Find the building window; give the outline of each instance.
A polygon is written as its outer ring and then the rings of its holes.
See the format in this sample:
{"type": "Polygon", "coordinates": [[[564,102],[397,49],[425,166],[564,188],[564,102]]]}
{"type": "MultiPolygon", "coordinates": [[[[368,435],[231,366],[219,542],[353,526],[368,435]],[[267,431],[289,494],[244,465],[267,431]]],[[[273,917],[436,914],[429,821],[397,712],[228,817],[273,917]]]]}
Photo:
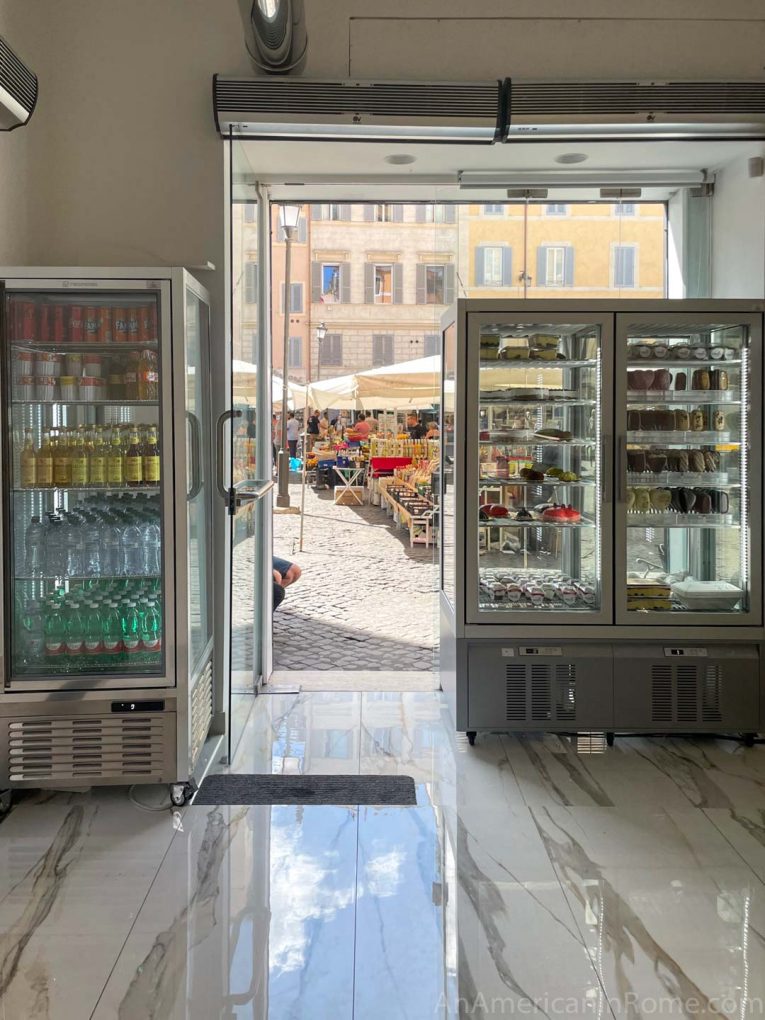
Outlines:
{"type": "Polygon", "coordinates": [[[302,368],[303,364],[303,339],[299,336],[290,336],[288,339],[288,368],[302,368]]]}
{"type": "Polygon", "coordinates": [[[558,203],[546,203],[546,215],[551,216],[566,216],[567,214],[568,208],[566,204],[558,203]]]}
{"type": "Polygon", "coordinates": [[[315,304],[350,303],[350,265],[346,263],[331,263],[311,262],[311,302],[315,304]]]}
{"type": "Polygon", "coordinates": [[[423,356],[428,357],[440,354],[441,338],[440,334],[424,334],[423,356]]]}
{"type": "Polygon", "coordinates": [[[454,285],[455,267],[451,264],[419,264],[416,268],[416,301],[417,305],[428,304],[451,304],[454,299],[454,285]]]}
{"type": "Polygon", "coordinates": [[[504,208],[504,204],[483,204],[483,214],[489,216],[503,215],[504,208]]]}
{"type": "Polygon", "coordinates": [[[337,221],[349,221],[351,218],[351,208],[350,204],[340,203],[326,203],[322,204],[312,204],[311,211],[312,218],[316,220],[337,221]]]}
{"type": "Polygon", "coordinates": [[[538,248],[537,265],[537,286],[552,288],[573,286],[574,278],[574,250],[572,246],[566,245],[543,245],[538,248]]]}
{"type": "Polygon", "coordinates": [[[512,286],[512,249],[508,246],[486,246],[477,246],[475,253],[475,282],[477,286],[493,287],[512,286]]]}
{"type": "MultiPolygon", "coordinates": [[[[302,314],[304,309],[303,296],[303,282],[290,283],[290,306],[289,310],[290,314],[302,314]]],[[[284,314],[285,308],[285,283],[281,284],[281,314],[284,314]]]]}
{"type": "Polygon", "coordinates": [[[326,303],[338,302],[340,299],[340,264],[323,264],[322,269],[321,300],[326,303]]]}
{"type": "Polygon", "coordinates": [[[373,367],[379,367],[393,364],[395,360],[394,355],[394,336],[391,334],[378,334],[372,336],[372,363],[373,367]]]}
{"type": "Polygon", "coordinates": [[[637,245],[612,245],[612,264],[613,286],[617,288],[634,288],[636,284],[637,250],[637,245]]]}
{"type": "Polygon", "coordinates": [[[343,343],[341,334],[333,334],[327,333],[323,341],[319,341],[319,357],[320,365],[335,366],[342,365],[343,359],[343,343]]]}
{"type": "Polygon", "coordinates": [[[416,206],[415,216],[418,223],[456,223],[456,209],[454,205],[446,204],[425,204],[416,206]]]}
{"type": "Polygon", "coordinates": [[[387,304],[392,303],[393,298],[392,289],[392,283],[393,269],[392,265],[375,265],[374,270],[374,303],[387,304]]]}
{"type": "Polygon", "coordinates": [[[245,205],[244,216],[245,223],[251,224],[255,223],[257,218],[257,205],[254,203],[248,203],[245,205]]]}
{"type": "Polygon", "coordinates": [[[250,304],[256,304],[258,300],[258,263],[254,262],[247,262],[244,267],[245,287],[245,303],[250,304]]]}
{"type": "Polygon", "coordinates": [[[364,206],[364,219],[368,222],[403,222],[403,205],[399,204],[377,203],[369,203],[364,206]]]}
{"type": "Polygon", "coordinates": [[[634,217],[636,214],[636,207],[635,203],[625,202],[619,202],[614,207],[614,215],[618,217],[634,217]]]}

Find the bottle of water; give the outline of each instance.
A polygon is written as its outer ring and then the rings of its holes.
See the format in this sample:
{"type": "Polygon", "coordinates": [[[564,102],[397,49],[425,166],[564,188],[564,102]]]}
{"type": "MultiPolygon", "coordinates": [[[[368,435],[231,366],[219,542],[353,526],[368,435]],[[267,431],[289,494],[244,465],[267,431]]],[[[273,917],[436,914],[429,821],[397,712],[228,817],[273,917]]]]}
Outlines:
{"type": "Polygon", "coordinates": [[[83,575],[96,577],[100,576],[102,571],[101,556],[101,530],[96,517],[88,516],[82,526],[83,544],[83,575]]]}
{"type": "Polygon", "coordinates": [[[44,621],[45,653],[46,659],[52,662],[60,662],[66,656],[66,625],[63,612],[60,606],[55,602],[49,607],[44,621]]]}
{"type": "Polygon", "coordinates": [[[65,572],[65,553],[63,541],[63,528],[61,520],[55,515],[50,515],[46,527],[45,550],[45,574],[50,577],[62,577],[65,572]]]}
{"type": "Polygon", "coordinates": [[[104,637],[102,615],[96,603],[92,601],[85,606],[83,617],[84,641],[84,650],[88,658],[88,665],[93,666],[101,664],[104,647],[103,641],[104,637]]]}
{"type": "Polygon", "coordinates": [[[105,604],[102,616],[102,626],[104,654],[109,657],[111,661],[116,661],[123,651],[123,638],[122,621],[116,602],[111,600],[105,604]]]}
{"type": "Polygon", "coordinates": [[[25,568],[27,575],[35,577],[45,575],[45,553],[46,531],[38,516],[33,516],[25,534],[25,568]]]}
{"type": "Polygon", "coordinates": [[[109,515],[104,519],[101,529],[101,574],[105,577],[115,577],[120,575],[122,571],[122,535],[116,517],[109,515]]]}
{"type": "Polygon", "coordinates": [[[69,608],[66,620],[66,652],[70,659],[71,666],[77,667],[81,665],[81,659],[84,649],[84,627],[79,602],[71,602],[69,608]]]}
{"type": "Polygon", "coordinates": [[[141,529],[143,540],[143,550],[144,558],[143,573],[150,576],[161,574],[161,532],[159,524],[152,520],[144,524],[141,529]]]}
{"type": "Polygon", "coordinates": [[[43,606],[38,602],[33,600],[27,605],[21,618],[22,625],[20,635],[21,645],[20,649],[23,661],[27,665],[36,665],[42,663],[45,653],[45,640],[43,606]]]}
{"type": "Polygon", "coordinates": [[[144,559],[143,554],[141,529],[132,518],[122,533],[122,573],[127,576],[139,576],[143,573],[144,559]]]}
{"type": "Polygon", "coordinates": [[[129,661],[135,662],[140,649],[139,618],[135,602],[131,600],[124,605],[122,613],[122,629],[123,647],[128,657],[129,661]]]}
{"type": "Polygon", "coordinates": [[[65,576],[70,577],[83,576],[83,555],[82,530],[78,519],[70,513],[67,517],[65,532],[65,576]]]}
{"type": "Polygon", "coordinates": [[[141,640],[142,646],[150,663],[158,662],[162,643],[161,618],[155,602],[149,600],[142,614],[142,625],[141,640]]]}

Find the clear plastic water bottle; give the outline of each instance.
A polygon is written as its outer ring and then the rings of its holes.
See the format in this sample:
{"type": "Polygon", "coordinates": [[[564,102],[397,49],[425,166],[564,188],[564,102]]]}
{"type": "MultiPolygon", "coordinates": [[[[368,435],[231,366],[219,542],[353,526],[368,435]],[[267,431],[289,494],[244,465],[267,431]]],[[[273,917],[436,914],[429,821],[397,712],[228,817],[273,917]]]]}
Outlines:
{"type": "Polygon", "coordinates": [[[50,515],[46,526],[45,549],[45,574],[51,577],[62,577],[65,572],[65,556],[63,526],[60,518],[54,515],[50,515]]]}
{"type": "Polygon", "coordinates": [[[100,554],[101,564],[101,574],[105,577],[115,577],[120,575],[122,570],[122,535],[116,518],[108,514],[101,525],[101,550],[100,554]]]}
{"type": "Polygon", "coordinates": [[[103,640],[104,640],[102,615],[96,602],[91,601],[85,605],[83,616],[84,640],[84,650],[91,666],[100,665],[104,649],[103,640]]]}
{"type": "Polygon", "coordinates": [[[149,600],[143,612],[141,621],[142,625],[141,638],[142,648],[147,654],[149,661],[153,663],[158,661],[162,643],[161,618],[155,602],[149,600]]]}
{"type": "Polygon", "coordinates": [[[64,536],[65,548],[65,568],[64,572],[67,577],[77,577],[83,575],[83,551],[82,532],[80,522],[74,515],[70,514],[67,518],[64,536]]]}
{"type": "Polygon", "coordinates": [[[141,527],[132,518],[122,532],[122,573],[127,576],[139,576],[143,573],[144,559],[143,555],[141,527]]]}
{"type": "Polygon", "coordinates": [[[45,558],[46,530],[38,516],[33,516],[25,534],[25,568],[27,575],[35,577],[45,575],[45,558]]]}
{"type": "Polygon", "coordinates": [[[44,621],[45,655],[47,660],[60,662],[66,655],[66,624],[63,611],[56,602],[48,608],[44,621]]]}
{"type": "Polygon", "coordinates": [[[82,525],[83,545],[83,575],[88,576],[100,576],[102,570],[101,557],[101,533],[97,519],[90,515],[82,525]]]}
{"type": "Polygon", "coordinates": [[[109,656],[110,660],[116,660],[123,653],[123,633],[121,616],[116,602],[110,601],[105,604],[102,614],[102,621],[103,647],[105,656],[109,656]]]}
{"type": "Polygon", "coordinates": [[[44,616],[42,604],[34,600],[27,604],[21,617],[22,623],[20,636],[22,657],[25,664],[30,665],[40,664],[44,660],[45,650],[44,616]]]}
{"type": "Polygon", "coordinates": [[[74,666],[79,666],[81,662],[81,657],[84,651],[84,626],[79,602],[70,602],[66,620],[66,636],[65,640],[66,652],[70,659],[70,663],[74,666]]]}
{"type": "Polygon", "coordinates": [[[123,608],[122,615],[122,631],[123,647],[129,659],[135,662],[140,649],[139,617],[135,602],[129,599],[123,608]]]}
{"type": "Polygon", "coordinates": [[[152,576],[161,574],[161,533],[160,526],[153,519],[143,524],[141,530],[143,538],[143,552],[144,556],[143,573],[152,576]]]}

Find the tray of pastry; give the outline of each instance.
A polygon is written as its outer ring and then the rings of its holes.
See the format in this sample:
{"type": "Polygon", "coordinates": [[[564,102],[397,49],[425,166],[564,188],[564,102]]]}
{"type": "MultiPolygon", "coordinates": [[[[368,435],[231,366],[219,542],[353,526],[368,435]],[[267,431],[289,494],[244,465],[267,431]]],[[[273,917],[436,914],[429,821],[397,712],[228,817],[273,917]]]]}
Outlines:
{"type": "Polygon", "coordinates": [[[637,486],[627,488],[626,498],[628,521],[637,518],[637,525],[647,521],[647,526],[661,526],[691,523],[700,519],[719,524],[732,523],[730,494],[725,489],[678,487],[669,488],[637,486]]]}
{"type": "Polygon", "coordinates": [[[648,611],[656,610],[667,611],[671,610],[671,589],[668,583],[648,578],[627,578],[627,610],[648,611]]]}

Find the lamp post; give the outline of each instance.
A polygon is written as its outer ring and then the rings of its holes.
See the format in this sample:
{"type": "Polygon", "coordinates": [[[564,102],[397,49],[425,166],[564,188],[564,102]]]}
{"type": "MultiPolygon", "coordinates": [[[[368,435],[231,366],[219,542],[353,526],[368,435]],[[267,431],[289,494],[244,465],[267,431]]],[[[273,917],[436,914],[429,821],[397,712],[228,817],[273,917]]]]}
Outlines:
{"type": "Polygon", "coordinates": [[[298,225],[301,209],[299,205],[284,204],[280,208],[280,224],[284,233],[285,241],[284,321],[283,342],[281,438],[281,448],[279,452],[278,489],[276,503],[278,507],[290,508],[289,488],[289,452],[287,434],[288,382],[287,376],[288,364],[288,348],[291,302],[291,245],[294,233],[298,225]]]}
{"type": "Polygon", "coordinates": [[[321,377],[321,361],[323,342],[327,333],[327,328],[325,322],[321,321],[317,327],[316,334],[318,346],[317,351],[317,381],[320,381],[321,377]]]}

